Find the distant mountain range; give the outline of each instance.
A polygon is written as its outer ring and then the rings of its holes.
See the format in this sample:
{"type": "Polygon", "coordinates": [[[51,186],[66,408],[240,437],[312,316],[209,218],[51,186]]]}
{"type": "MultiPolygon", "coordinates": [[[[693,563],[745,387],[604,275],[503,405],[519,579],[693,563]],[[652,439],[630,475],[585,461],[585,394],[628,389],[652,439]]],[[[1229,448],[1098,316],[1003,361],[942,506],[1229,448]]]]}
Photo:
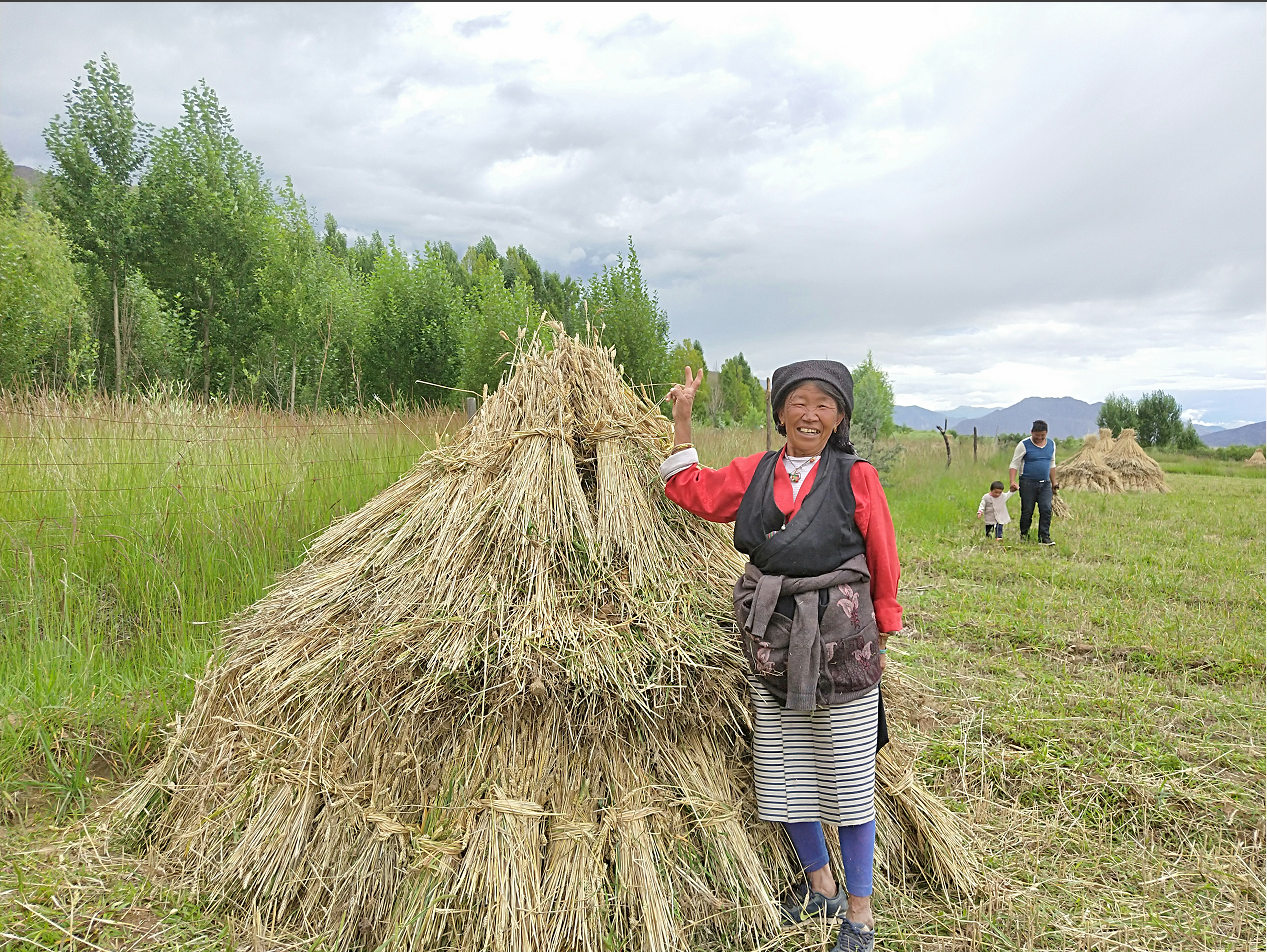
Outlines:
{"type": "Polygon", "coordinates": [[[990,407],[960,406],[948,411],[932,411],[913,405],[911,406],[895,406],[893,418],[896,424],[907,426],[917,430],[932,430],[942,425],[944,420],[948,420],[951,429],[961,420],[980,416],[994,409],[990,407]]]}
{"type": "Polygon", "coordinates": [[[1267,421],[1254,423],[1228,430],[1222,430],[1210,435],[1202,434],[1202,440],[1207,446],[1220,447],[1237,445],[1256,446],[1267,444],[1267,421]]]}
{"type": "Polygon", "coordinates": [[[974,425],[984,436],[999,433],[1028,433],[1034,421],[1040,419],[1046,421],[1052,438],[1081,437],[1098,430],[1097,418],[1102,403],[1088,403],[1070,397],[1052,398],[1029,397],[1010,407],[995,410],[982,416],[961,421],[959,425],[960,432],[968,432],[974,425]]]}
{"type": "MultiPolygon", "coordinates": [[[[931,430],[947,421],[950,429],[969,434],[974,426],[981,435],[993,436],[997,433],[1028,433],[1035,419],[1046,420],[1053,438],[1080,437],[1098,431],[1097,417],[1102,403],[1088,403],[1071,397],[1053,398],[1029,397],[1007,408],[961,406],[949,411],[933,411],[914,405],[894,407],[894,422],[918,430],[931,430]]],[[[1255,423],[1229,430],[1220,427],[1195,424],[1195,428],[1205,444],[1214,447],[1236,445],[1258,446],[1267,442],[1267,423],[1255,423]]]]}
{"type": "Polygon", "coordinates": [[[1203,439],[1206,435],[1222,432],[1227,428],[1224,427],[1211,425],[1193,424],[1194,428],[1197,432],[1203,439]]]}
{"type": "Polygon", "coordinates": [[[1050,434],[1057,439],[1073,436],[1080,437],[1097,430],[1096,420],[1101,404],[1084,402],[1071,397],[1053,398],[1029,397],[1007,408],[962,406],[950,411],[938,412],[915,406],[894,407],[894,423],[922,430],[934,429],[948,419],[950,428],[962,433],[970,433],[974,425],[981,435],[993,436],[997,433],[1028,433],[1034,420],[1042,419],[1047,422],[1050,434]]]}

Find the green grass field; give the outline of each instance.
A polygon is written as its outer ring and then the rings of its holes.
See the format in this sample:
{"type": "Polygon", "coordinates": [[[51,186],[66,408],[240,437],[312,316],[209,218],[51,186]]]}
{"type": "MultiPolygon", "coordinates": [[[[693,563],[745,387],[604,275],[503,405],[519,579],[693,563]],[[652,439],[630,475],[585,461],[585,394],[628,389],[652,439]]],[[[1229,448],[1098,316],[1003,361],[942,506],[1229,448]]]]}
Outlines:
{"type": "MultiPolygon", "coordinates": [[[[911,888],[875,895],[883,949],[1264,949],[1264,480],[1261,468],[1165,459],[1171,493],[1164,495],[1067,495],[1073,518],[1056,521],[1050,550],[1010,536],[999,545],[984,540],[974,510],[992,478],[1005,478],[1010,448],[982,447],[974,465],[970,440],[957,442],[949,470],[939,437],[902,436],[903,456],[884,477],[899,536],[907,628],[890,642],[898,682],[916,685],[902,739],[920,751],[919,774],[975,828],[994,880],[975,904],[950,904],[911,888]]],[[[167,725],[187,703],[225,617],[254,600],[279,572],[301,559],[305,539],[391,482],[454,418],[431,416],[295,419],[246,411],[47,404],[3,407],[0,430],[7,452],[0,470],[0,528],[7,540],[0,575],[0,792],[4,796],[6,867],[0,874],[0,941],[24,949],[251,946],[252,924],[211,920],[132,856],[92,861],[62,845],[75,817],[122,785],[157,754],[167,725]]],[[[714,463],[765,448],[761,432],[730,430],[696,435],[704,460],[714,463]]],[[[816,948],[803,934],[786,946],[816,948]]]]}
{"type": "Polygon", "coordinates": [[[5,553],[0,565],[0,706],[8,716],[0,734],[0,789],[13,798],[41,788],[54,794],[60,812],[83,806],[94,776],[128,776],[154,756],[156,733],[188,704],[221,620],[258,597],[279,572],[301,560],[305,540],[343,513],[357,508],[406,470],[452,416],[325,415],[317,419],[225,409],[206,411],[168,405],[59,404],[50,400],[0,408],[0,527],[5,553]]]}
{"type": "Polygon", "coordinates": [[[992,467],[906,468],[895,476],[890,494],[902,548],[907,629],[899,660],[938,695],[926,726],[925,775],[978,822],[990,857],[1011,896],[991,919],[977,924],[989,945],[1052,948],[1261,949],[1263,945],[1264,651],[1264,479],[1171,474],[1169,495],[1067,494],[1073,518],[1055,522],[1053,550],[1019,542],[1014,532],[1002,545],[987,543],[969,519],[991,476],[1007,467],[1001,455],[992,467]]]}

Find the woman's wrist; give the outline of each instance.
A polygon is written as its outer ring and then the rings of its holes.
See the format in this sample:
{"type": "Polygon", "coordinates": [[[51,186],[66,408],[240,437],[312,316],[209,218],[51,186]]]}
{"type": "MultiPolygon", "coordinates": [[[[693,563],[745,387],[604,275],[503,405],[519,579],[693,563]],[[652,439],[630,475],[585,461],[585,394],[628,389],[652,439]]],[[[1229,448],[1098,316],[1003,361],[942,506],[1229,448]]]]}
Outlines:
{"type": "Polygon", "coordinates": [[[692,445],[692,428],[689,419],[684,423],[674,420],[674,446],[688,446],[692,445]]]}

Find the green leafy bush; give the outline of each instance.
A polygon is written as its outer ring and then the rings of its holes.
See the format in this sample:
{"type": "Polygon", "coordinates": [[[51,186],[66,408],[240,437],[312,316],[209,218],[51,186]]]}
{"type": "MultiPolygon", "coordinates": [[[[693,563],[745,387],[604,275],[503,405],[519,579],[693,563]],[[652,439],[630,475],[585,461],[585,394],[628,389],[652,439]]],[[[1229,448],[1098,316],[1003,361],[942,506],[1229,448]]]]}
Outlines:
{"type": "Polygon", "coordinates": [[[72,249],[55,222],[40,210],[20,203],[9,157],[0,148],[0,382],[4,385],[73,385],[88,381],[97,355],[72,259],[72,249]]]}

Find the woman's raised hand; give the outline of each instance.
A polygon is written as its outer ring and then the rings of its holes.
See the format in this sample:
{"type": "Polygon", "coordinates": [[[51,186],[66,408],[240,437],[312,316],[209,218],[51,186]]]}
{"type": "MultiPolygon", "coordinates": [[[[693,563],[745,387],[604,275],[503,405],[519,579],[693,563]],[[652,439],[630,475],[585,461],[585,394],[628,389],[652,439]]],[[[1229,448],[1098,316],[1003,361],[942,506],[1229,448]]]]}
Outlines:
{"type": "Polygon", "coordinates": [[[702,367],[698,373],[693,375],[690,365],[684,367],[684,378],[682,383],[674,385],[669,392],[668,397],[673,403],[673,417],[675,422],[680,419],[690,421],[695,396],[703,382],[705,371],[702,367]]]}
{"type": "Polygon", "coordinates": [[[691,443],[691,426],[693,402],[696,394],[703,382],[705,371],[702,367],[697,375],[693,375],[690,366],[685,366],[683,383],[674,385],[667,395],[672,402],[672,415],[674,426],[674,443],[678,446],[691,443]]]}

